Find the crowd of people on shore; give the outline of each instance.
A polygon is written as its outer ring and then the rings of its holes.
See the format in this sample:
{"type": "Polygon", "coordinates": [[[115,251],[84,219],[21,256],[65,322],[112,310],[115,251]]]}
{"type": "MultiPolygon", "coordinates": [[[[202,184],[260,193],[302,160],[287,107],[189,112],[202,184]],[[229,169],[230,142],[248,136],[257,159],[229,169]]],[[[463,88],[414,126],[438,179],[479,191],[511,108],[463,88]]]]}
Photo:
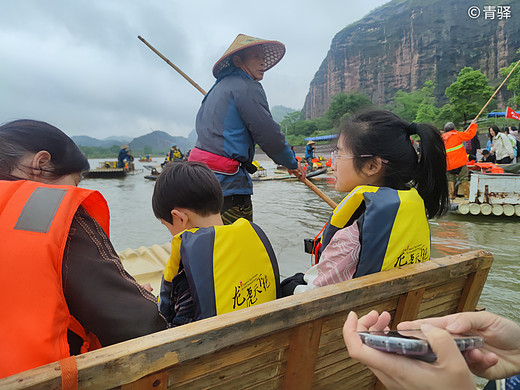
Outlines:
{"type": "MultiPolygon", "coordinates": [[[[139,285],[125,270],[110,241],[108,206],[99,192],[78,187],[83,172],[89,168],[88,161],[67,134],[44,121],[20,120],[0,125],[0,228],[2,232],[2,270],[0,280],[5,289],[0,299],[5,317],[0,323],[0,378],[60,359],[158,331],[388,269],[430,260],[431,247],[428,220],[446,214],[452,190],[445,175],[461,178],[467,158],[466,150],[458,146],[476,137],[476,122],[464,132],[457,132],[452,122],[446,125],[442,136],[431,124],[407,122],[387,110],[372,110],[357,114],[342,123],[332,161],[336,190],[347,194],[326,223],[313,248],[316,265],[281,282],[277,258],[266,234],[253,222],[252,183],[254,148],[257,143],[275,163],[285,166],[290,173],[304,179],[307,171],[300,165],[271,114],[261,83],[264,73],[280,61],[286,51],[283,43],[239,35],[213,68],[216,83],[203,99],[196,121],[197,143],[186,160],[175,144],[168,155],[169,160],[156,182],[150,205],[156,217],[172,234],[171,255],[164,271],[159,296],[155,298],[149,285],[139,285]],[[411,136],[421,139],[419,155],[411,142],[411,136]]],[[[421,327],[439,359],[433,364],[387,356],[362,344],[356,330],[384,330],[390,321],[389,313],[372,313],[358,320],[351,312],[344,326],[345,342],[351,356],[366,364],[388,388],[416,388],[419,379],[428,377],[441,379],[426,381],[431,388],[441,388],[452,380],[463,388],[474,386],[470,371],[490,379],[511,376],[520,372],[520,326],[492,314],[465,313],[403,325],[421,327]],[[484,347],[466,354],[465,361],[444,329],[456,333],[474,330],[484,337],[484,347]]],[[[490,152],[502,161],[501,140],[510,145],[509,138],[493,127],[489,129],[493,144],[490,152]]],[[[305,158],[312,158],[314,142],[309,142],[305,158]]]]}

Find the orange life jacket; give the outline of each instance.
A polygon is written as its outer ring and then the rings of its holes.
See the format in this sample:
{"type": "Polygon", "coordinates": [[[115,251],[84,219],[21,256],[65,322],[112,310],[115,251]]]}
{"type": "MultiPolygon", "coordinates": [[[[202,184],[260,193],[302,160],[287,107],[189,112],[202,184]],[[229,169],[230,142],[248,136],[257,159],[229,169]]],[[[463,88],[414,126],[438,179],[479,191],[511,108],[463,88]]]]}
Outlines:
{"type": "Polygon", "coordinates": [[[444,142],[446,151],[447,169],[448,171],[464,166],[468,161],[467,153],[464,146],[461,142],[471,140],[475,136],[477,129],[477,123],[472,123],[465,132],[458,132],[454,130],[442,134],[442,138],[444,142]]]}
{"type": "Polygon", "coordinates": [[[0,296],[0,306],[3,314],[0,323],[0,378],[65,358],[69,356],[69,346],[67,340],[67,330],[69,329],[83,338],[82,352],[98,348],[100,344],[94,334],[88,333],[70,314],[63,291],[62,278],[62,267],[63,255],[73,217],[80,204],[98,222],[108,236],[109,232],[109,211],[105,200],[99,192],[71,186],[54,186],[30,181],[21,180],[17,181],[0,181],[0,236],[2,241],[0,247],[0,285],[2,289],[0,296]]]}

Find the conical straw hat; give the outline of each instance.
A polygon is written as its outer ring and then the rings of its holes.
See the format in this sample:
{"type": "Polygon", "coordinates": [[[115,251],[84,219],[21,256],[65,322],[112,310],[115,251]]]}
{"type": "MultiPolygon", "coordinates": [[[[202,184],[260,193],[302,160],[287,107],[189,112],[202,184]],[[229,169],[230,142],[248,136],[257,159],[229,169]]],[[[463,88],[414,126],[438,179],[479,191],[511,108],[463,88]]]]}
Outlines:
{"type": "Polygon", "coordinates": [[[224,69],[232,65],[232,55],[243,49],[254,46],[261,45],[263,46],[265,58],[265,71],[267,71],[279,62],[283,57],[285,53],[285,46],[280,42],[261,39],[249,36],[240,33],[222,56],[216,63],[213,68],[213,75],[217,78],[219,73],[224,69]]]}

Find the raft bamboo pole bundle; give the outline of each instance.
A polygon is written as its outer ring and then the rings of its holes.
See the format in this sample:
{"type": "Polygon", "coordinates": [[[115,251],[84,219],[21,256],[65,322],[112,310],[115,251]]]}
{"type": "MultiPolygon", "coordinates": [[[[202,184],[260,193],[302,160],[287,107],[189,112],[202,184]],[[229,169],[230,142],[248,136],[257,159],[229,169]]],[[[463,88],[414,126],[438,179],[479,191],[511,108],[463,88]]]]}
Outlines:
{"type": "MultiPolygon", "coordinates": [[[[207,93],[195,82],[188,76],[179,68],[170,61],[150,44],[143,38],[139,34],[138,38],[155,53],[174,69],[191,84],[200,92],[204,95],[207,93]]],[[[299,177],[297,178],[304,183],[309,188],[314,192],[330,206],[334,209],[338,205],[331,199],[319,189],[307,179],[299,177]]]]}
{"type": "Polygon", "coordinates": [[[503,81],[495,91],[493,94],[477,115],[473,120],[474,121],[476,121],[491,101],[496,95],[501,88],[513,72],[519,64],[520,62],[520,60],[519,60],[503,81]]]}

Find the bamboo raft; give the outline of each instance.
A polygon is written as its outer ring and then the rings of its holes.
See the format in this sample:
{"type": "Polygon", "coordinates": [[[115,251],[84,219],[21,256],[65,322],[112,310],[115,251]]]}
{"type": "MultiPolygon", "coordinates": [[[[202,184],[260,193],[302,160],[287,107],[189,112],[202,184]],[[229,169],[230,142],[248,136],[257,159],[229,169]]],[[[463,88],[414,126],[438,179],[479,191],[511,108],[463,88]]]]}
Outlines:
{"type": "Polygon", "coordinates": [[[471,172],[470,183],[469,199],[461,201],[457,200],[454,203],[454,209],[458,214],[467,215],[472,215],[520,217],[520,174],[505,173],[497,174],[489,173],[471,172]]]}
{"type": "MultiPolygon", "coordinates": [[[[77,365],[77,386],[83,389],[229,389],[322,389],[326,388],[367,389],[382,388],[374,375],[364,366],[350,358],[342,337],[342,327],[348,313],[353,309],[361,316],[373,309],[390,311],[394,326],[401,321],[475,310],[480,295],[493,261],[492,255],[482,250],[428,261],[370,275],[285,298],[145,336],[71,358],[77,365]]],[[[0,380],[0,388],[15,389],[58,389],[62,387],[62,375],[59,361],[0,380]]]]}
{"type": "Polygon", "coordinates": [[[105,162],[100,162],[98,168],[91,169],[85,173],[84,178],[118,178],[125,177],[129,173],[134,173],[135,171],[133,162],[129,162],[125,168],[118,168],[118,161],[103,161],[105,162]]]}

